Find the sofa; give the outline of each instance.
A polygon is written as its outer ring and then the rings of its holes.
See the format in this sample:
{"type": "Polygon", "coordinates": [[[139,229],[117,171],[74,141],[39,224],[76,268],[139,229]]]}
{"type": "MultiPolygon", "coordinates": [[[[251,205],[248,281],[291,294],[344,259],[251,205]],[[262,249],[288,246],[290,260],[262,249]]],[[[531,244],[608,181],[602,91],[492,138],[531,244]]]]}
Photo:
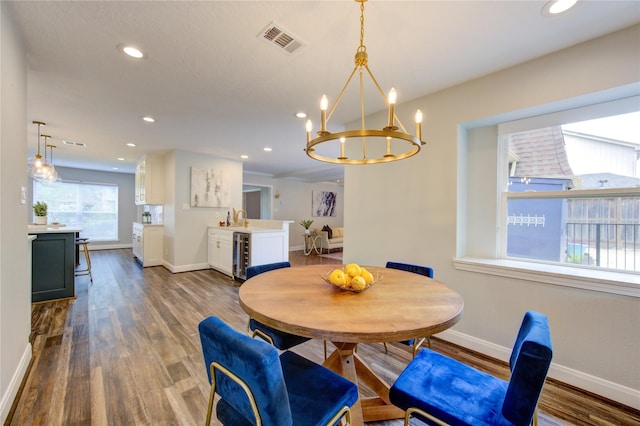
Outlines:
{"type": "Polygon", "coordinates": [[[318,228],[314,229],[313,232],[320,235],[322,244],[321,246],[324,252],[325,248],[329,254],[332,249],[341,248],[343,247],[344,227],[336,227],[331,229],[331,238],[329,238],[329,231],[318,228]]]}

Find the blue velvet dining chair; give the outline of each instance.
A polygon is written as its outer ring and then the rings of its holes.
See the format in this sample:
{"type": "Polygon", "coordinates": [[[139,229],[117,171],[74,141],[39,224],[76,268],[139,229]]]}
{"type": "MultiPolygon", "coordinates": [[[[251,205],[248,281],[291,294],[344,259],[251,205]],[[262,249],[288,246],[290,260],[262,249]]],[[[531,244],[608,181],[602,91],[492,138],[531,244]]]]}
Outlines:
{"type": "MultiPolygon", "coordinates": [[[[264,324],[252,318],[249,318],[248,327],[248,332],[254,337],[259,337],[265,340],[281,350],[286,350],[310,340],[309,338],[295,335],[278,330],[264,324]]],[[[278,269],[291,267],[290,262],[287,261],[254,266],[250,266],[246,268],[246,280],[262,273],[278,269]]]]}
{"type": "Polygon", "coordinates": [[[405,425],[409,425],[409,418],[414,415],[431,424],[439,424],[485,426],[498,426],[507,425],[526,426],[537,422],[536,408],[551,361],[553,352],[548,321],[546,315],[533,311],[527,311],[524,316],[511,353],[509,363],[511,374],[509,381],[505,381],[466,365],[429,349],[423,349],[406,367],[392,386],[389,395],[392,403],[406,411],[405,425]]]}
{"type": "Polygon", "coordinates": [[[351,421],[350,407],[358,401],[358,389],[354,383],[326,368],[290,351],[286,351],[279,355],[277,349],[264,341],[252,338],[231,328],[217,317],[211,316],[199,323],[199,331],[205,364],[211,386],[208,405],[206,425],[210,424],[216,394],[220,397],[216,406],[216,416],[223,425],[253,425],[276,426],[299,425],[334,425],[343,418],[349,425],[351,421]]]}
{"type": "MultiPolygon", "coordinates": [[[[432,267],[411,264],[391,261],[386,262],[386,268],[401,270],[425,276],[429,278],[434,278],[434,271],[432,267]]],[[[426,337],[417,338],[406,341],[402,341],[402,343],[412,346],[412,354],[414,358],[416,354],[426,339],[427,345],[431,349],[431,336],[424,336],[426,337]]],[[[387,352],[387,348],[386,343],[384,343],[385,353],[387,352]]]]}

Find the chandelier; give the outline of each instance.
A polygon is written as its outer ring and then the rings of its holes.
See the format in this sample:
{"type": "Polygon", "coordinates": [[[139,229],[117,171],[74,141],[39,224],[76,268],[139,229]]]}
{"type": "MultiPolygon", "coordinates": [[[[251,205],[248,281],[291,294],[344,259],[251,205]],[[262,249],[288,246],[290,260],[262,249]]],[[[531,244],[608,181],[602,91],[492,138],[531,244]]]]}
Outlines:
{"type": "Polygon", "coordinates": [[[354,0],[360,4],[361,13],[360,20],[360,43],[355,55],[355,66],[332,107],[328,111],[328,98],[324,94],[321,100],[321,125],[316,138],[312,139],[313,124],[309,119],[306,124],[307,142],[305,151],[310,158],[325,162],[339,164],[355,164],[353,165],[384,163],[408,158],[418,153],[426,142],[422,141],[421,127],[423,118],[421,110],[417,110],[415,115],[416,131],[416,136],[409,135],[395,113],[395,106],[397,99],[396,91],[392,87],[387,97],[378,83],[368,65],[368,58],[364,41],[364,3],[368,0],[354,0]],[[359,75],[359,84],[361,119],[361,129],[332,132],[327,130],[327,124],[356,73],[359,75]],[[365,71],[377,89],[388,108],[388,119],[386,125],[380,129],[366,129],[365,124],[364,93],[364,79],[365,71]],[[357,157],[347,157],[346,151],[350,153],[357,152],[357,157]],[[349,143],[349,149],[345,150],[346,143],[349,143]]]}
{"type": "MultiPolygon", "coordinates": [[[[55,167],[47,161],[46,154],[46,139],[45,142],[45,155],[44,160],[40,154],[40,143],[41,135],[40,131],[42,125],[46,125],[46,123],[38,121],[33,121],[33,124],[37,124],[38,128],[38,140],[37,153],[35,157],[28,159],[28,173],[31,178],[40,181],[50,178],[55,173],[55,167]]],[[[47,134],[43,136],[50,137],[47,134]]]]}

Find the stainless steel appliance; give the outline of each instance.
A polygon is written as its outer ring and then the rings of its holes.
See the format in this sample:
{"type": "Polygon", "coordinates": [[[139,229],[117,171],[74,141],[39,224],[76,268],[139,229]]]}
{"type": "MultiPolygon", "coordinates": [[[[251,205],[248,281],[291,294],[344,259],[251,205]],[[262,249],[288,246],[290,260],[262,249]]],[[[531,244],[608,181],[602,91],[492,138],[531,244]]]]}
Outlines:
{"type": "Polygon", "coordinates": [[[250,264],[251,255],[250,248],[250,233],[234,232],[233,259],[233,274],[235,278],[246,280],[246,269],[250,264]]]}

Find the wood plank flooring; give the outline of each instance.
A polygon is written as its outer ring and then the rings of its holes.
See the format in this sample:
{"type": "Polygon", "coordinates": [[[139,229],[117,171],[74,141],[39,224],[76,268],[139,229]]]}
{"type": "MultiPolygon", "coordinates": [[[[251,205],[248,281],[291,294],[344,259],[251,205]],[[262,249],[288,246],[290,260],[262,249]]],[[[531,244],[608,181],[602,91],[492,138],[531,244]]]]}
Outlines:
{"type": "MultiPolygon", "coordinates": [[[[172,274],[162,267],[141,268],[134,261],[130,250],[91,251],[94,285],[85,277],[76,278],[77,299],[36,304],[32,305],[32,331],[33,359],[28,375],[5,425],[204,425],[209,387],[201,353],[197,325],[205,316],[216,315],[239,331],[245,331],[247,317],[237,303],[238,283],[212,270],[172,274]]],[[[602,399],[549,379],[540,402],[540,425],[640,425],[640,412],[602,399]]],[[[392,383],[410,359],[409,347],[391,342],[387,355],[382,344],[360,345],[359,354],[367,359],[380,376],[392,383]]],[[[502,363],[434,338],[433,349],[501,377],[508,377],[508,368],[502,363]]],[[[317,362],[323,361],[322,341],[310,341],[296,348],[297,352],[317,362]]],[[[291,264],[336,263],[340,261],[313,255],[306,257],[299,252],[291,254],[291,264]]],[[[402,425],[401,420],[368,424],[378,426],[402,425]]]]}

